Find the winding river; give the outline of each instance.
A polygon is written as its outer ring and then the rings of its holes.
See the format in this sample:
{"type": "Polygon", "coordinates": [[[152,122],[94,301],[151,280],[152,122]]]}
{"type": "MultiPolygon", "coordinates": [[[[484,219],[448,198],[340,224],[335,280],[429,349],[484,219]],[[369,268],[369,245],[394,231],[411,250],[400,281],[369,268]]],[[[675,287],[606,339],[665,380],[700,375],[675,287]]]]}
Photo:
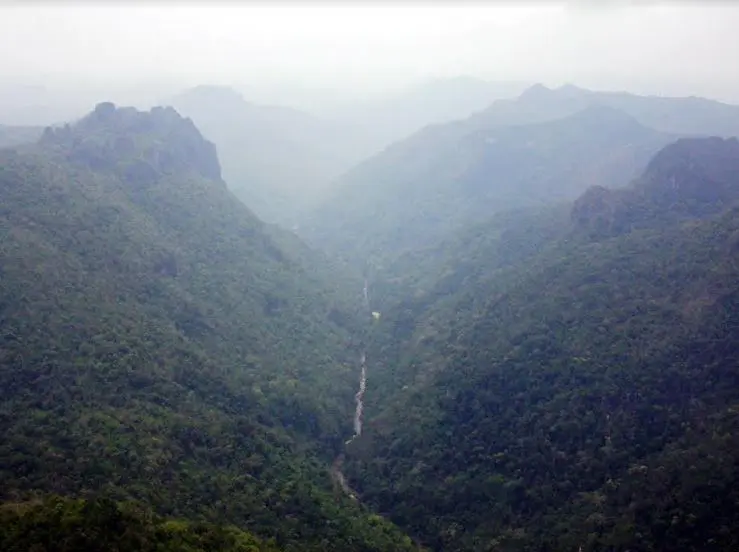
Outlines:
{"type": "MultiPolygon", "coordinates": [[[[366,350],[363,350],[360,356],[360,370],[359,387],[355,397],[356,404],[353,422],[354,435],[344,443],[349,446],[362,433],[363,421],[364,395],[366,388],[367,371],[366,362],[366,350]]],[[[332,477],[345,494],[357,501],[357,496],[350,488],[343,473],[342,468],[344,457],[343,452],[335,460],[331,469],[332,477]]],[[[368,314],[371,314],[369,302],[368,282],[365,278],[363,290],[363,299],[364,307],[368,314]]]]}

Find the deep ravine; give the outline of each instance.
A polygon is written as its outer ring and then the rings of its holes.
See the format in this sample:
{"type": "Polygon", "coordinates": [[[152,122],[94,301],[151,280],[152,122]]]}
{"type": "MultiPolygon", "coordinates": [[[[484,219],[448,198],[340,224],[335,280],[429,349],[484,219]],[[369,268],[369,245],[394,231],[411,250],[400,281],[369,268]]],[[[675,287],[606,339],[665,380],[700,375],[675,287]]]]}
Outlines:
{"type": "Polygon", "coordinates": [[[366,352],[363,351],[360,358],[360,377],[359,388],[355,396],[356,405],[354,419],[354,435],[344,444],[348,445],[361,434],[362,430],[363,416],[363,410],[364,406],[363,399],[366,388],[366,352]]]}
{"type": "MultiPolygon", "coordinates": [[[[363,399],[366,388],[367,371],[366,364],[366,350],[362,350],[360,358],[360,374],[359,387],[355,397],[356,404],[353,423],[354,435],[345,442],[345,446],[351,444],[362,432],[364,401],[363,399]]],[[[336,458],[333,463],[331,470],[332,477],[341,490],[351,498],[357,501],[357,496],[349,486],[343,473],[342,468],[345,454],[341,453],[336,458]]],[[[368,282],[365,278],[363,290],[363,306],[368,315],[371,315],[369,300],[368,282]]]]}

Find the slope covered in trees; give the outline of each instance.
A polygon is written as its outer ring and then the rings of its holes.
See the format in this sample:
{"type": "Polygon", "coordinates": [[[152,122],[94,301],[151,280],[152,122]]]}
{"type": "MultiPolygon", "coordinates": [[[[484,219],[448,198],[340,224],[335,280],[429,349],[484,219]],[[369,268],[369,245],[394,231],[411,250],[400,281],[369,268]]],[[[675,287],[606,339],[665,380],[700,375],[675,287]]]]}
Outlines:
{"type": "Polygon", "coordinates": [[[573,199],[594,183],[612,186],[624,185],[641,171],[650,157],[673,137],[644,127],[632,118],[614,109],[595,106],[558,120],[535,124],[512,125],[473,129],[464,121],[429,128],[393,146],[355,168],[342,178],[332,196],[316,209],[301,230],[311,242],[356,262],[368,259],[373,263],[384,264],[401,253],[430,245],[475,222],[483,222],[498,211],[573,199]]]}
{"type": "Polygon", "coordinates": [[[192,123],[171,109],[156,108],[148,113],[104,103],[75,125],[46,130],[38,144],[13,150],[0,150],[0,398],[0,491],[4,500],[23,501],[45,493],[141,501],[164,516],[233,525],[275,542],[283,550],[409,550],[410,541],[389,524],[334,490],[329,475],[330,462],[350,431],[359,323],[353,295],[362,285],[342,279],[331,263],[290,236],[262,223],[227,190],[213,144],[206,142],[192,123]]]}
{"type": "Polygon", "coordinates": [[[99,499],[89,501],[49,497],[43,501],[0,505],[0,547],[6,552],[78,552],[82,550],[93,552],[165,552],[169,551],[206,552],[217,550],[224,552],[279,552],[278,548],[236,528],[201,522],[194,523],[177,520],[167,520],[153,514],[146,508],[136,504],[117,504],[111,500],[99,499]]]}
{"type": "Polygon", "coordinates": [[[739,542],[737,510],[739,402],[739,286],[739,147],[736,140],[689,139],[668,146],[653,158],[644,174],[628,190],[607,192],[621,199],[627,223],[602,227],[619,231],[593,232],[592,219],[599,220],[606,203],[585,193],[566,218],[561,210],[500,218],[473,232],[478,236],[465,247],[435,248],[449,257],[426,260],[421,269],[446,266],[436,283],[428,276],[385,282],[387,300],[368,354],[372,379],[365,396],[365,432],[348,450],[345,473],[361,498],[437,550],[735,550],[739,542]],[[394,305],[395,286],[414,288],[419,280],[426,283],[394,305]],[[646,218],[630,217],[636,207],[646,218]]]}
{"type": "MultiPolygon", "coordinates": [[[[646,156],[668,138],[612,108],[592,107],[555,121],[469,131],[461,126],[446,127],[416,151],[407,142],[390,149],[404,171],[382,170],[407,186],[387,220],[364,204],[364,231],[354,235],[341,225],[331,237],[359,261],[368,253],[371,308],[383,311],[368,327],[360,280],[342,271],[337,261],[306,247],[293,235],[263,223],[228,190],[214,146],[170,107],[141,112],[104,103],[76,124],[45,130],[38,143],[0,151],[0,549],[279,550],[414,550],[409,534],[433,550],[733,550],[737,549],[739,358],[739,143],[736,139],[682,138],[646,156]],[[349,442],[360,353],[367,351],[363,433],[349,442]],[[334,483],[344,477],[357,501],[334,483]],[[639,166],[646,168],[629,186],[622,186],[639,166]]],[[[383,179],[367,178],[362,193],[382,199],[383,179]]]]}

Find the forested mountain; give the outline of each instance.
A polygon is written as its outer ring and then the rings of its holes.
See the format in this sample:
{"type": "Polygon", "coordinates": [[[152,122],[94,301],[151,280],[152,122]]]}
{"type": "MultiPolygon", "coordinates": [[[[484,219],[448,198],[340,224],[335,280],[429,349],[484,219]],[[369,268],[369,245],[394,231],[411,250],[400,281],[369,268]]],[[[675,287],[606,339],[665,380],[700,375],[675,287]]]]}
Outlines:
{"type": "Polygon", "coordinates": [[[739,201],[739,187],[736,182],[739,171],[739,143],[736,137],[726,140],[714,137],[705,140],[682,139],[662,150],[649,164],[644,174],[635,186],[619,190],[613,190],[599,186],[593,187],[578,200],[573,207],[572,218],[580,226],[596,236],[608,236],[621,234],[639,228],[650,228],[664,223],[667,216],[673,222],[713,214],[739,201]]]}
{"type": "Polygon", "coordinates": [[[311,213],[301,231],[312,243],[357,263],[385,264],[401,253],[427,246],[475,222],[482,222],[499,211],[572,199],[594,183],[610,186],[624,185],[642,170],[651,155],[674,137],[648,128],[620,111],[607,107],[593,106],[561,119],[538,124],[496,125],[472,130],[466,121],[428,128],[356,167],[342,178],[331,197],[311,213]]]}
{"type": "MultiPolygon", "coordinates": [[[[263,222],[230,191],[215,147],[193,123],[168,106],[144,112],[103,102],[75,124],[45,129],[34,144],[31,132],[0,151],[0,549],[9,550],[407,551],[424,547],[443,552],[574,550],[735,550],[739,545],[739,371],[739,140],[698,138],[652,129],[625,105],[582,104],[583,90],[533,87],[520,97],[457,123],[430,127],[348,172],[334,198],[317,211],[306,233],[330,252],[312,250],[291,233],[263,222]],[[365,270],[366,282],[341,267],[347,259],[365,270]],[[352,431],[353,414],[364,422],[352,431]]],[[[221,90],[197,91],[224,99],[214,129],[245,103],[221,90]]],[[[293,129],[297,114],[273,112],[266,119],[293,129]]],[[[667,130],[691,133],[685,120],[667,130]]]]}
{"type": "Polygon", "coordinates": [[[384,513],[435,550],[735,550],[739,544],[739,484],[739,371],[739,143],[734,139],[681,139],[655,154],[643,174],[624,190],[591,189],[569,207],[499,216],[446,245],[413,254],[402,266],[419,273],[385,283],[383,317],[375,324],[368,356],[370,380],[365,398],[365,432],[348,448],[346,473],[364,502],[384,513]],[[438,280],[427,274],[437,268],[438,280]]]}
{"type": "MultiPolygon", "coordinates": [[[[359,337],[363,326],[354,303],[362,285],[343,277],[330,262],[289,235],[262,223],[226,189],[214,145],[204,139],[193,123],[170,108],[156,108],[147,113],[103,103],[76,124],[47,130],[37,144],[0,151],[0,488],[3,501],[19,504],[21,519],[0,515],[3,550],[35,542],[23,527],[39,523],[56,535],[60,514],[93,530],[109,516],[121,524],[133,524],[147,534],[156,533],[175,550],[177,538],[192,539],[191,549],[212,549],[201,530],[146,521],[105,506],[100,516],[78,504],[28,511],[26,504],[51,493],[94,500],[137,501],[169,518],[238,526],[282,550],[407,550],[412,544],[397,529],[333,488],[328,467],[350,431],[359,337]]],[[[125,538],[115,545],[127,550],[125,538]]]]}
{"type": "Polygon", "coordinates": [[[356,262],[388,263],[401,252],[425,247],[470,223],[481,222],[495,212],[558,199],[573,199],[590,185],[615,186],[625,184],[642,170],[648,158],[677,135],[711,135],[728,137],[739,134],[739,107],[701,98],[668,98],[639,96],[625,93],[593,92],[570,85],[553,90],[539,84],[529,87],[516,99],[501,99],[464,120],[427,127],[377,154],[339,178],[330,196],[306,215],[299,231],[312,243],[356,262]]]}
{"type": "Polygon", "coordinates": [[[271,542],[265,542],[234,527],[202,522],[191,522],[164,519],[138,504],[119,504],[110,500],[102,499],[90,500],[49,497],[42,501],[0,505],[0,548],[8,552],[78,552],[82,550],[92,552],[210,552],[216,550],[223,552],[278,552],[279,548],[271,542]]]}
{"type": "Polygon", "coordinates": [[[361,128],[348,124],[324,120],[301,111],[284,107],[265,106],[249,103],[235,90],[223,87],[201,86],[186,91],[167,101],[185,116],[191,117],[205,136],[216,144],[223,165],[224,177],[235,194],[262,219],[291,227],[295,222],[297,215],[320,198],[333,179],[373,152],[361,128]]]}

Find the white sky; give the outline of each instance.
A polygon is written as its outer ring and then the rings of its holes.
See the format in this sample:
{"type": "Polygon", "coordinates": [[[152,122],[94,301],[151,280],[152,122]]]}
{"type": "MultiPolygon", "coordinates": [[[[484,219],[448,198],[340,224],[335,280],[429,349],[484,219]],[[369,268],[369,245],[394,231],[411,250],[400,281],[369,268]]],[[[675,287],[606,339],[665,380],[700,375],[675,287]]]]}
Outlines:
{"type": "Polygon", "coordinates": [[[739,5],[721,4],[653,3],[634,8],[617,1],[542,2],[523,6],[493,2],[390,5],[380,0],[373,5],[306,4],[288,3],[230,5],[161,3],[95,6],[91,3],[70,4],[54,3],[19,6],[0,4],[0,73],[3,79],[134,86],[139,82],[241,84],[263,87],[289,85],[373,91],[432,76],[471,75],[489,79],[539,81],[554,85],[569,81],[586,86],[678,94],[700,94],[723,98],[739,98],[739,5]]]}

